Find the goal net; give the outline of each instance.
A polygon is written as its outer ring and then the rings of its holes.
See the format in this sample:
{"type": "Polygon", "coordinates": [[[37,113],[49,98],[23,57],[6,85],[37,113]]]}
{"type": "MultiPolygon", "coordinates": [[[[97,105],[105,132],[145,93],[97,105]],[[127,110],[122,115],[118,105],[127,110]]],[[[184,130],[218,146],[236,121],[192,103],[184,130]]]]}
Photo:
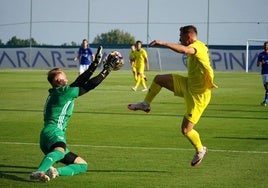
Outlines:
{"type": "Polygon", "coordinates": [[[264,42],[268,41],[268,39],[249,39],[247,40],[246,49],[246,72],[258,70],[256,63],[257,61],[258,55],[263,49],[264,42]]]}

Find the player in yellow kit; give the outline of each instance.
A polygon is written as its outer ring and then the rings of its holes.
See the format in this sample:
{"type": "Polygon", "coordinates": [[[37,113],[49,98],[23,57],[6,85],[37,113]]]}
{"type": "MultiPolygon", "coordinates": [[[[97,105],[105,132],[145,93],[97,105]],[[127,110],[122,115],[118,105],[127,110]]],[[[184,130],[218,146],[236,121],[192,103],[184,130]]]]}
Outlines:
{"type": "Polygon", "coordinates": [[[181,44],[172,43],[159,40],[156,40],[150,43],[150,46],[164,46],[178,53],[187,54],[187,60],[188,76],[186,77],[176,74],[156,75],[143,102],[128,105],[129,110],[142,110],[148,113],[151,109],[150,104],[163,87],[173,92],[175,96],[183,97],[185,101],[186,107],[181,126],[181,132],[185,135],[195,148],[196,152],[191,162],[191,166],[196,166],[200,164],[207,151],[207,149],[202,143],[198,132],[194,128],[210,101],[212,89],[217,87],[213,82],[214,74],[210,64],[208,49],[205,44],[198,40],[197,39],[197,30],[195,26],[189,25],[180,28],[180,40],[181,44]]]}
{"type": "Polygon", "coordinates": [[[129,61],[133,75],[134,81],[138,80],[137,79],[137,73],[135,63],[135,54],[136,48],[135,44],[132,44],[130,48],[131,50],[129,54],[129,61]]]}
{"type": "Polygon", "coordinates": [[[146,84],[146,78],[144,74],[144,69],[149,70],[149,62],[147,53],[142,47],[142,43],[141,41],[137,41],[136,44],[136,49],[134,52],[133,59],[134,63],[132,67],[132,70],[135,70],[137,75],[135,82],[136,81],[134,88],[133,86],[132,89],[134,91],[136,91],[137,90],[140,84],[141,84],[143,88],[142,91],[146,91],[148,90],[146,84]]]}

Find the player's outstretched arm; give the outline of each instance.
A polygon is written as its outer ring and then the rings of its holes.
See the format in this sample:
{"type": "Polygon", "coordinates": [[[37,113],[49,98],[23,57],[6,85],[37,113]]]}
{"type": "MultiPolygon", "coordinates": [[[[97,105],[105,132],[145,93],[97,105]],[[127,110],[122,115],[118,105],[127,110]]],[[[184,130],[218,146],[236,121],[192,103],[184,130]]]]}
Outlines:
{"type": "Polygon", "coordinates": [[[76,80],[71,84],[69,85],[72,87],[79,87],[85,84],[90,78],[96,69],[99,64],[100,64],[102,56],[102,51],[103,47],[101,46],[99,46],[97,51],[96,56],[94,60],[87,70],[85,72],[78,76],[76,80]]]}
{"type": "Polygon", "coordinates": [[[178,53],[187,54],[195,54],[196,52],[196,50],[194,48],[190,47],[175,43],[168,42],[160,40],[156,40],[152,41],[149,45],[150,47],[157,46],[163,46],[168,48],[178,53]]]}
{"type": "Polygon", "coordinates": [[[78,86],[80,87],[79,96],[80,96],[97,87],[109,74],[112,70],[119,70],[122,66],[123,59],[122,55],[119,52],[115,51],[117,52],[113,52],[108,55],[104,63],[103,70],[96,76],[90,79],[84,83],[78,86]]]}

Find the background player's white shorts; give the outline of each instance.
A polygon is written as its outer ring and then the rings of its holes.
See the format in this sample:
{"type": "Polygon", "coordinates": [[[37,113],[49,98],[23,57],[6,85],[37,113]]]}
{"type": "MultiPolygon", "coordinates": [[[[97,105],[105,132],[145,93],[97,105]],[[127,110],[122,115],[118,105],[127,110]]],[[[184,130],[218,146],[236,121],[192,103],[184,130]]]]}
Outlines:
{"type": "Polygon", "coordinates": [[[268,74],[262,74],[262,76],[263,84],[264,84],[268,83],[268,74]]]}
{"type": "Polygon", "coordinates": [[[86,71],[89,67],[89,65],[84,65],[80,64],[79,69],[79,73],[81,74],[86,71]]]}

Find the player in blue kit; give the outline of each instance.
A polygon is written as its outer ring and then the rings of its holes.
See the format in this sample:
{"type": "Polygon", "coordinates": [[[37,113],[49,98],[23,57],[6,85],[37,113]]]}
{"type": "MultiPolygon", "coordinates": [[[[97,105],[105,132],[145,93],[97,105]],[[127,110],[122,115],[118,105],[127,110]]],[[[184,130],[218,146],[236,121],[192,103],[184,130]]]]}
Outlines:
{"type": "Polygon", "coordinates": [[[77,57],[74,58],[75,63],[78,59],[80,64],[79,67],[79,75],[83,73],[83,72],[87,70],[94,58],[93,52],[92,52],[91,48],[90,48],[87,40],[85,39],[83,39],[81,46],[79,49],[77,57]]]}
{"type": "Polygon", "coordinates": [[[259,52],[257,63],[257,66],[261,67],[261,72],[263,83],[265,90],[265,94],[264,101],[260,104],[263,106],[267,106],[268,102],[268,41],[264,43],[264,52],[263,50],[260,54],[259,52]]]}
{"type": "Polygon", "coordinates": [[[67,145],[65,134],[68,126],[68,122],[73,112],[75,98],[84,94],[98,86],[108,75],[115,67],[118,60],[118,56],[114,55],[114,53],[109,54],[104,63],[103,69],[99,74],[92,78],[90,78],[101,61],[101,53],[102,47],[99,47],[94,61],[84,73],[78,76],[76,80],[72,84],[68,85],[68,80],[66,75],[63,70],[59,68],[55,68],[49,71],[47,77],[48,82],[50,83],[52,87],[49,91],[48,97],[44,106],[44,126],[40,134],[40,147],[45,156],[44,157],[36,171],[30,174],[30,179],[45,182],[47,182],[59,176],[72,176],[81,173],[86,172],[88,168],[87,162],[81,157],[70,151],[67,145]],[[52,167],[56,162],[61,162],[67,166],[56,168],[52,167]]]}

